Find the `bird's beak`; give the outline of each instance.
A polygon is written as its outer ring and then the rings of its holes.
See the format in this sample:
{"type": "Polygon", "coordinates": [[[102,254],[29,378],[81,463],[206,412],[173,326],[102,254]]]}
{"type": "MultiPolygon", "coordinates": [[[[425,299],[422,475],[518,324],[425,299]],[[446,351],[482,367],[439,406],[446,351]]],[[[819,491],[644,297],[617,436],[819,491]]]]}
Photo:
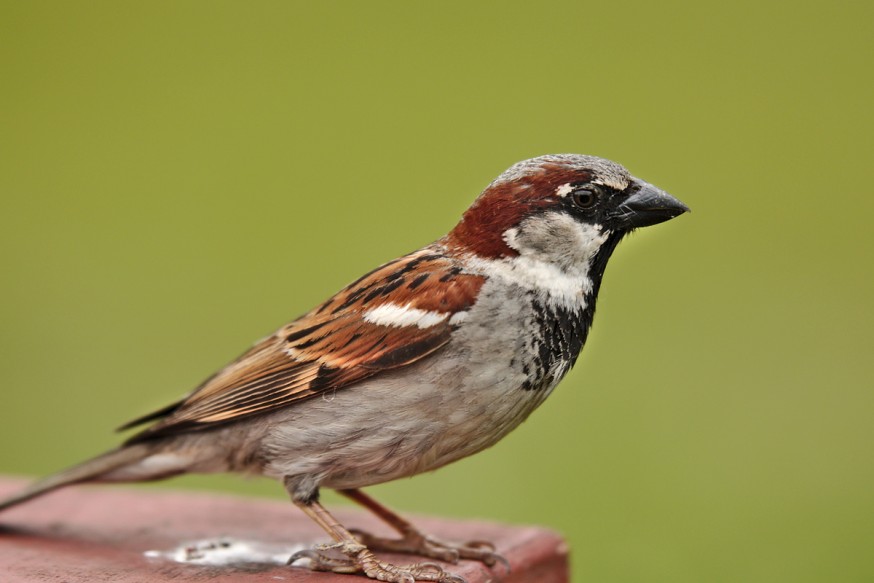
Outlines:
{"type": "Polygon", "coordinates": [[[619,215],[618,219],[629,228],[639,228],[657,224],[673,218],[690,210],[685,204],[654,186],[639,179],[634,179],[634,182],[639,188],[630,195],[618,208],[619,215]]]}

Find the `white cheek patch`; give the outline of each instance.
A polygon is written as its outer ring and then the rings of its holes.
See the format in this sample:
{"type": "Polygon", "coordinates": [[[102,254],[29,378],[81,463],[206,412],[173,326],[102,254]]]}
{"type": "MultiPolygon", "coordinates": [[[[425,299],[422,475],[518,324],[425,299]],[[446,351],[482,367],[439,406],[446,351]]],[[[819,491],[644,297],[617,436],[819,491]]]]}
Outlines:
{"type": "Polygon", "coordinates": [[[520,226],[507,229],[502,236],[507,245],[518,252],[518,256],[495,260],[474,257],[470,259],[470,267],[491,277],[505,280],[529,289],[545,293],[548,300],[569,306],[578,306],[582,300],[582,296],[589,293],[592,287],[589,269],[591,261],[610,236],[610,232],[603,225],[581,223],[565,213],[555,212],[527,219],[520,226]]]}
{"type": "Polygon", "coordinates": [[[423,329],[437,325],[447,319],[450,314],[413,308],[409,304],[402,306],[395,304],[387,303],[368,310],[362,318],[367,322],[378,325],[396,327],[416,326],[423,329]]]}
{"type": "Polygon", "coordinates": [[[578,227],[576,242],[581,257],[585,257],[587,260],[594,256],[600,248],[607,240],[610,234],[610,230],[604,230],[602,225],[598,224],[580,225],[578,227]]]}
{"type": "Polygon", "coordinates": [[[530,217],[519,226],[505,232],[505,241],[522,255],[538,259],[561,267],[570,272],[577,271],[585,272],[588,268],[588,262],[605,242],[610,233],[600,224],[581,223],[568,214],[557,212],[550,212],[543,215],[530,217]]]}

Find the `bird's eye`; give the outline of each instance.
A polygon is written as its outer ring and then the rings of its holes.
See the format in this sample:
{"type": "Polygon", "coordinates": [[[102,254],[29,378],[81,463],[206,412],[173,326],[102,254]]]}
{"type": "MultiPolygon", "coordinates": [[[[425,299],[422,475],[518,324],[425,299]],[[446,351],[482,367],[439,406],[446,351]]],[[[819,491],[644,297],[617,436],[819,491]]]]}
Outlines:
{"type": "Polygon", "coordinates": [[[590,209],[594,207],[597,201],[597,194],[592,188],[578,188],[571,193],[571,199],[576,206],[582,209],[590,209]]]}

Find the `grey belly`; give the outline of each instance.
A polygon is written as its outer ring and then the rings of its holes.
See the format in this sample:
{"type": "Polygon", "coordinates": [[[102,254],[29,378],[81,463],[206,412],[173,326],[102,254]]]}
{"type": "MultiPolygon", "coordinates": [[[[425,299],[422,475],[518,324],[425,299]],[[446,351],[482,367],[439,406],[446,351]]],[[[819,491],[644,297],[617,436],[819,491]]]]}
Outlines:
{"type": "Polygon", "coordinates": [[[269,416],[270,429],[264,439],[262,456],[268,461],[263,473],[274,477],[303,476],[320,485],[333,488],[354,488],[367,486],[431,470],[489,447],[514,428],[547,396],[549,390],[529,391],[520,389],[525,378],[494,353],[487,363],[472,366],[466,357],[441,359],[442,368],[427,361],[355,386],[328,393],[269,416]]]}

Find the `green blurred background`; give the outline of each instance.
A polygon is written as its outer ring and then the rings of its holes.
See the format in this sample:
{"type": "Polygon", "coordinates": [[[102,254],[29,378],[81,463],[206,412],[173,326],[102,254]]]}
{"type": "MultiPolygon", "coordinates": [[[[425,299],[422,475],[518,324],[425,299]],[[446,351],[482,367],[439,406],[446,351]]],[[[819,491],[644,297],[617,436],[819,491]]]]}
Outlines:
{"type": "MultiPolygon", "coordinates": [[[[608,270],[593,334],[575,370],[542,409],[495,448],[432,474],[371,489],[380,499],[400,510],[548,525],[569,537],[575,582],[874,581],[874,366],[872,362],[872,136],[874,4],[867,2],[615,2],[581,3],[7,2],[0,4],[0,416],[0,472],[42,475],[116,444],[113,426],[177,398],[254,341],[306,310],[369,268],[441,236],[491,178],[519,159],[552,152],[583,152],[612,158],[691,205],[693,214],[637,234],[620,247],[608,270]]],[[[231,477],[192,477],[149,487],[208,488],[285,499],[277,483],[231,477]]]]}

